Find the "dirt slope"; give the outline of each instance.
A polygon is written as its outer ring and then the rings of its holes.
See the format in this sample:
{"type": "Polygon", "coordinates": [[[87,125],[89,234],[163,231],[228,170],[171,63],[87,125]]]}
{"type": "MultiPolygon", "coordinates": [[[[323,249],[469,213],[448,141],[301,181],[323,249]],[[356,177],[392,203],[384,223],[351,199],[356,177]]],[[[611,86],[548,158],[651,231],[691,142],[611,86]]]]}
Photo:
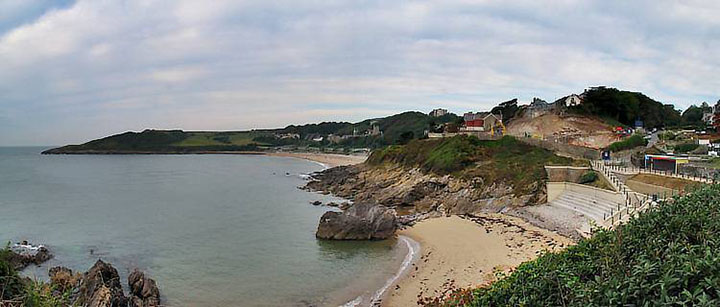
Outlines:
{"type": "Polygon", "coordinates": [[[528,135],[536,137],[541,137],[547,140],[556,140],[580,146],[594,148],[603,148],[619,139],[613,134],[613,128],[599,120],[588,117],[572,115],[562,116],[555,114],[546,114],[535,118],[524,117],[512,120],[507,126],[507,133],[514,136],[523,137],[528,135]]]}

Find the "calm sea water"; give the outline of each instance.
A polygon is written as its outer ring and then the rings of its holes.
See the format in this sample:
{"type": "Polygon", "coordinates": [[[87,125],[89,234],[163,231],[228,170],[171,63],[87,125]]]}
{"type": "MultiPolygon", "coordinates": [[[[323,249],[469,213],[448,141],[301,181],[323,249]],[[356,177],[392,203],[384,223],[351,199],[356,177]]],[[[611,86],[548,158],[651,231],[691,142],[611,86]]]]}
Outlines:
{"type": "Polygon", "coordinates": [[[26,274],[45,279],[49,266],[62,265],[85,272],[99,257],[117,267],[124,281],[130,270],[135,267],[145,270],[156,279],[166,302],[173,306],[289,306],[313,304],[336,305],[360,295],[368,295],[395,272],[405,253],[399,241],[369,242],[332,242],[316,240],[314,234],[320,216],[329,209],[310,205],[313,200],[328,200],[332,198],[296,189],[305,183],[301,176],[323,168],[318,164],[298,159],[260,156],[218,155],[45,156],[39,154],[44,148],[0,148],[0,241],[27,240],[48,245],[56,256],[50,263],[26,270],[26,274]]]}

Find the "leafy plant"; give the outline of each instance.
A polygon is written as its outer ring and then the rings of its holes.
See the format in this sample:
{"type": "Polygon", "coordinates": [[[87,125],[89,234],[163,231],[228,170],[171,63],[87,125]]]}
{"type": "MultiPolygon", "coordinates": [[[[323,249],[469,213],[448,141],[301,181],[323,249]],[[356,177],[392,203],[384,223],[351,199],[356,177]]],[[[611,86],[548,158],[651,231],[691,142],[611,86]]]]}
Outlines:
{"type": "Polygon", "coordinates": [[[6,247],[0,250],[0,300],[8,300],[13,299],[21,295],[23,288],[22,281],[15,270],[13,265],[10,261],[11,253],[8,242],[6,247]]]}

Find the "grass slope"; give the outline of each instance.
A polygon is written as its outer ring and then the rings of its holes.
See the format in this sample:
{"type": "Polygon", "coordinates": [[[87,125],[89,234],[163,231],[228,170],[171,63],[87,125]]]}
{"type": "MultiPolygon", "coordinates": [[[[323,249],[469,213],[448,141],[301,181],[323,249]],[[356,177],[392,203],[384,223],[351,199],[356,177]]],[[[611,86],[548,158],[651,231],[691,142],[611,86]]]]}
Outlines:
{"type": "Polygon", "coordinates": [[[557,156],[550,151],[523,143],[512,137],[508,136],[498,140],[480,140],[474,136],[462,136],[440,139],[416,140],[404,145],[397,145],[374,151],[368,159],[368,165],[381,165],[385,163],[393,163],[411,167],[419,167],[425,171],[443,175],[449,174],[459,177],[469,179],[480,177],[485,183],[504,182],[513,186],[516,193],[526,194],[535,190],[545,177],[544,165],[582,165],[586,163],[568,158],[557,156]]]}
{"type": "Polygon", "coordinates": [[[613,231],[600,231],[591,238],[558,253],[548,253],[535,260],[522,264],[511,274],[487,287],[458,294],[442,303],[447,306],[465,305],[471,306],[720,306],[720,210],[720,186],[707,186],[652,209],[613,231]]]}

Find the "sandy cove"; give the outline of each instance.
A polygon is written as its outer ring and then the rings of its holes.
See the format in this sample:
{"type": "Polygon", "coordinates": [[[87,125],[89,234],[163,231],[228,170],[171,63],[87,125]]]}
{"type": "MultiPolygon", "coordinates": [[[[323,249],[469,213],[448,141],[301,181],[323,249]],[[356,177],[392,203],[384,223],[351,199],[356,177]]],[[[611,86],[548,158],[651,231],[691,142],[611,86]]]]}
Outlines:
{"type": "Polygon", "coordinates": [[[339,166],[353,165],[363,163],[367,159],[367,155],[349,155],[335,154],[319,153],[297,152],[268,152],[267,155],[272,156],[297,158],[317,162],[323,164],[329,168],[339,166]]]}
{"type": "Polygon", "coordinates": [[[487,214],[470,218],[456,216],[435,218],[422,221],[412,227],[399,231],[399,234],[407,236],[420,243],[420,256],[400,280],[391,289],[384,299],[382,306],[415,306],[424,298],[435,298],[454,289],[480,286],[495,281],[495,272],[502,271],[507,272],[524,262],[535,258],[544,250],[558,250],[573,244],[572,240],[547,230],[532,225],[520,219],[500,214],[487,214]]]}

